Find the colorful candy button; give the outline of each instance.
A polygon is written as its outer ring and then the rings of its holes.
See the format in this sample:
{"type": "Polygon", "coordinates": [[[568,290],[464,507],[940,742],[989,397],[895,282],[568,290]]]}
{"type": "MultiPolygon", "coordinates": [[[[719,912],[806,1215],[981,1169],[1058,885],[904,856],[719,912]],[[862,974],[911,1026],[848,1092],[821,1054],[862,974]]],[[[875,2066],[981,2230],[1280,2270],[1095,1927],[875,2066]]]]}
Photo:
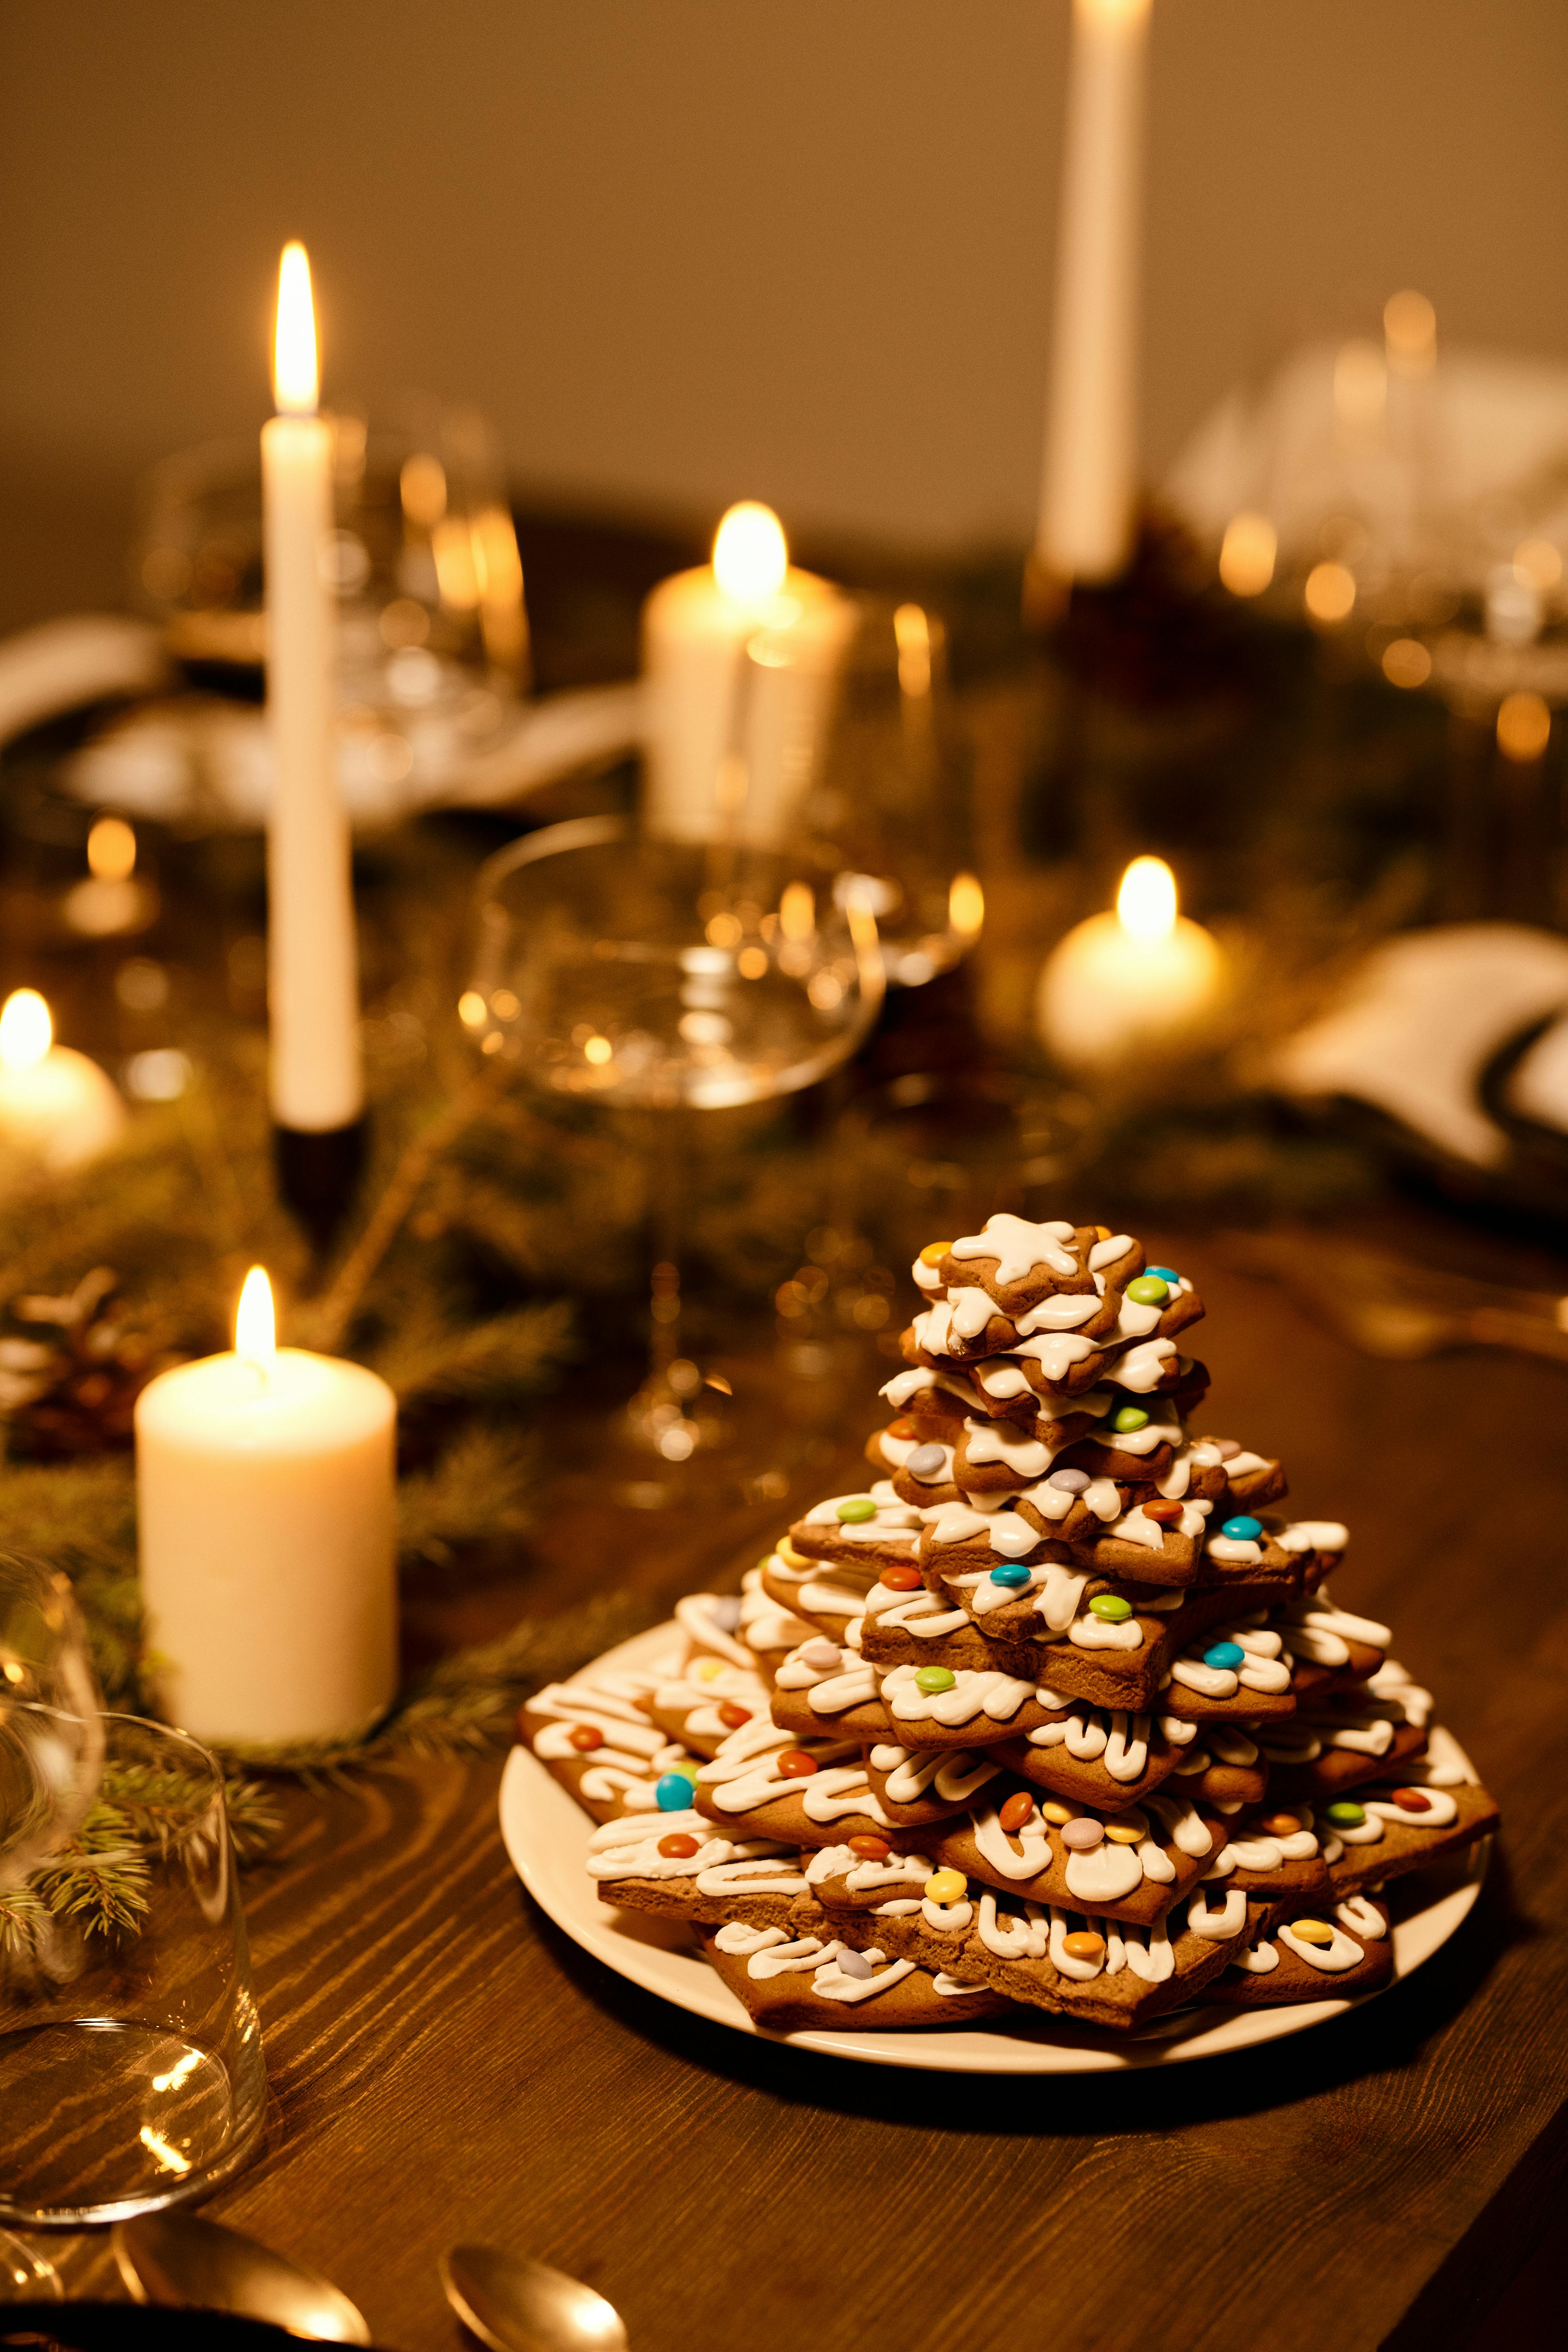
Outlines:
{"type": "Polygon", "coordinates": [[[869,1496],[846,1497],[836,1505],[836,1517],[841,1524],[863,1524],[876,1517],[877,1505],[869,1496]]]}
{"type": "Polygon", "coordinates": [[[1229,1439],[1211,1440],[1222,1462],[1234,1459],[1242,1450],[1240,1442],[1229,1439]]]}
{"type": "Polygon", "coordinates": [[[818,1769],[816,1759],[805,1750],[796,1748],[783,1751],[776,1759],[776,1769],[781,1776],[789,1779],[803,1779],[814,1775],[818,1769]]]}
{"type": "Polygon", "coordinates": [[[911,1564],[899,1564],[883,1569],[879,1580],[885,1586],[895,1591],[910,1591],[920,1589],[923,1581],[920,1570],[911,1564]]]}
{"type": "Polygon", "coordinates": [[[1203,1661],[1205,1665],[1217,1671],[1236,1671],[1244,1664],[1246,1656],[1244,1649],[1235,1642],[1220,1641],[1204,1651],[1203,1661]]]}
{"type": "Polygon", "coordinates": [[[718,1710],[720,1721],[729,1729],[740,1728],[752,1718],[752,1711],[732,1701],[722,1702],[718,1710]]]}
{"type": "Polygon", "coordinates": [[[820,1634],[803,1644],[797,1654],[801,1662],[813,1671],[826,1673],[838,1670],[842,1663],[842,1654],[839,1644],[820,1634]]]}
{"type": "Polygon", "coordinates": [[[1291,1923],[1291,1933],[1300,1940],[1315,1948],[1327,1948],[1332,1944],[1334,1930],[1329,1924],[1314,1919],[1303,1919],[1291,1923]]]}
{"type": "Polygon", "coordinates": [[[869,1979],[873,1973],[872,1964],[863,1953],[849,1948],[841,1948],[835,1957],[840,1973],[859,1981],[869,1979]]]}
{"type": "Polygon", "coordinates": [[[700,1851],[698,1838],[685,1832],[668,1834],[658,1842],[657,1852],[662,1856],[674,1859],[690,1859],[700,1851]]]}
{"type": "Polygon", "coordinates": [[[1164,1306],[1170,1297],[1170,1288],[1163,1277],[1149,1272],[1128,1284],[1125,1295],[1128,1299],[1141,1305],[1164,1306]]]}
{"type": "Polygon", "coordinates": [[[1256,1539],[1263,1533],[1261,1524],[1257,1518],[1244,1515],[1231,1518],[1224,1523],[1221,1531],[1226,1537],[1240,1540],[1256,1539]]]}
{"type": "Polygon", "coordinates": [[[1091,1931],[1073,1931],[1063,1937],[1063,1952],[1072,1959],[1088,1963],[1099,1962],[1103,1958],[1106,1948],[1104,1938],[1091,1931]]]}
{"type": "Polygon", "coordinates": [[[1039,1801],[1039,1810],[1044,1820],[1058,1827],[1076,1818],[1073,1807],[1058,1800],[1044,1799],[1039,1801]]]}
{"type": "Polygon", "coordinates": [[[1089,1612],[1103,1622],[1116,1623],[1127,1622],[1133,1614],[1132,1606],[1124,1597],[1112,1594],[1101,1594],[1094,1597],[1089,1603],[1089,1612]]]}
{"type": "Polygon", "coordinates": [[[1354,1801],[1342,1800],[1329,1804],[1326,1809],[1325,1817],[1329,1823],[1335,1828],[1354,1828],[1362,1826],[1365,1822],[1366,1815],[1363,1806],[1354,1801]]]}
{"type": "Polygon", "coordinates": [[[1035,1811],[1035,1800],[1026,1791],[1017,1791],[1006,1799],[1000,1810],[998,1818],[1003,1830],[1010,1834],[1016,1833],[1026,1826],[1032,1821],[1035,1811]]]}
{"type": "Polygon", "coordinates": [[[1141,1843],[1149,1835],[1149,1822],[1142,1814],[1134,1814],[1110,1821],[1105,1825],[1105,1834],[1108,1841],[1115,1843],[1134,1844],[1141,1843]]]}
{"type": "Polygon", "coordinates": [[[691,1804],[693,1782],[682,1772],[671,1771],[663,1775],[656,1781],[654,1793],[658,1810],[667,1812],[688,1810],[691,1804]]]}
{"type": "Polygon", "coordinates": [[[1104,1826],[1097,1818],[1086,1815],[1075,1818],[1063,1825],[1060,1833],[1063,1845],[1073,1852],[1088,1852],[1097,1847],[1104,1841],[1105,1833],[1104,1826]]]}
{"type": "Polygon", "coordinates": [[[1282,1839],[1297,1834],[1302,1826],[1300,1821],[1291,1813],[1280,1811],[1266,1817],[1258,1824],[1267,1835],[1282,1839]]]}
{"type": "Polygon", "coordinates": [[[726,1670],[724,1664],[715,1657],[698,1661],[692,1669],[693,1680],[703,1683],[710,1683],[721,1678],[726,1670]]]}
{"type": "Polygon", "coordinates": [[[1047,1483],[1059,1491],[1076,1495],[1083,1493],[1091,1483],[1089,1474],[1080,1468],[1067,1467],[1050,1472],[1047,1483]]]}
{"type": "Polygon", "coordinates": [[[914,1448],[907,1458],[904,1467],[911,1476],[928,1483],[941,1476],[946,1468],[946,1449],[936,1443],[925,1443],[914,1448]]]}
{"type": "Polygon", "coordinates": [[[574,1727],[568,1735],[569,1745],[574,1749],[583,1753],[592,1752],[605,1745],[605,1735],[596,1726],[583,1724],[574,1727]]]}
{"type": "Polygon", "coordinates": [[[1146,1267],[1144,1279],[1158,1278],[1172,1287],[1178,1286],[1181,1278],[1175,1269],[1162,1265],[1146,1267]]]}
{"type": "Polygon", "coordinates": [[[1143,1516],[1153,1524],[1162,1527],[1172,1527],[1179,1524],[1183,1512],[1183,1505],[1179,1501],[1161,1498],[1142,1505],[1143,1516]]]}
{"type": "Polygon", "coordinates": [[[931,1268],[939,1266],[952,1246],[949,1242],[940,1241],[927,1244],[920,1252],[920,1262],[931,1268]]]}
{"type": "Polygon", "coordinates": [[[899,1440],[909,1440],[918,1437],[918,1430],[913,1421],[905,1416],[897,1416],[889,1424],[886,1433],[899,1440]]]}
{"type": "Polygon", "coordinates": [[[944,1905],[959,1902],[967,1893],[967,1880],[963,1874],[954,1869],[945,1868],[935,1872],[924,1882],[923,1894],[931,1901],[944,1905]]]}
{"type": "Polygon", "coordinates": [[[935,1695],[955,1688],[956,1677],[952,1671],[940,1666],[928,1666],[918,1669],[914,1677],[916,1687],[925,1695],[935,1695]]]}
{"type": "Polygon", "coordinates": [[[1415,1788],[1406,1787],[1391,1790],[1392,1801],[1402,1811],[1415,1815],[1432,1811],[1431,1799],[1423,1791],[1415,1788]]]}
{"type": "Polygon", "coordinates": [[[1111,1418],[1111,1429],[1118,1433],[1131,1434],[1143,1428],[1148,1424],[1150,1417],[1146,1409],[1130,1405],[1119,1409],[1111,1418]]]}
{"type": "Polygon", "coordinates": [[[1021,1562],[1005,1562],[992,1568],[990,1571],[990,1581],[1005,1589],[1020,1590],[1030,1585],[1032,1579],[1032,1570],[1021,1562]]]}
{"type": "Polygon", "coordinates": [[[888,1841],[871,1835],[856,1835],[847,1841],[850,1850],[861,1859],[879,1863],[888,1861],[891,1850],[888,1841]]]}

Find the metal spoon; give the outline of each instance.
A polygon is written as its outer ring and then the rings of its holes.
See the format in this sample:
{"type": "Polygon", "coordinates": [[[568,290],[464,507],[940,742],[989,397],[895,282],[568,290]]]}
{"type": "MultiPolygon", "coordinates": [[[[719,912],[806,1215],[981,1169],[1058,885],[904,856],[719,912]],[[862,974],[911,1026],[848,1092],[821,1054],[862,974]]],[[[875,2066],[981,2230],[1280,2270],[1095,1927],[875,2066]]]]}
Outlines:
{"type": "Polygon", "coordinates": [[[615,2307],[595,2291],[543,2263],[476,2245],[459,2245],[441,2256],[439,2270],[447,2298],[462,2321],[491,2352],[627,2352],[627,2333],[615,2307]]]}
{"type": "Polygon", "coordinates": [[[310,2338],[368,2346],[372,2338],[359,2309],[328,2281],[266,2248],[241,2232],[176,2210],[117,2223],[111,2231],[111,2245],[123,2282],[135,2302],[167,2306],[195,2306],[267,2320],[310,2338]]]}

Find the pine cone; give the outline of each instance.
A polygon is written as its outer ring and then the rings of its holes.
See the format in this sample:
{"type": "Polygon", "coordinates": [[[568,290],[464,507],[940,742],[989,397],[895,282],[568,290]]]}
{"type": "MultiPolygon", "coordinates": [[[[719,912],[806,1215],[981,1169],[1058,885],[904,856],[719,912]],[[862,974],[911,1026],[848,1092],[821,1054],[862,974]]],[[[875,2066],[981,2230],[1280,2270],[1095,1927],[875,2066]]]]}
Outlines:
{"type": "Polygon", "coordinates": [[[49,1460],[129,1447],[132,1442],[134,1405],[142,1388],[174,1358],[156,1352],[145,1338],[107,1310],[119,1277],[110,1268],[90,1271],[69,1297],[28,1296],[13,1302],[16,1321],[33,1328],[37,1336],[0,1338],[0,1420],[6,1425],[6,1452],[12,1459],[49,1460]]]}

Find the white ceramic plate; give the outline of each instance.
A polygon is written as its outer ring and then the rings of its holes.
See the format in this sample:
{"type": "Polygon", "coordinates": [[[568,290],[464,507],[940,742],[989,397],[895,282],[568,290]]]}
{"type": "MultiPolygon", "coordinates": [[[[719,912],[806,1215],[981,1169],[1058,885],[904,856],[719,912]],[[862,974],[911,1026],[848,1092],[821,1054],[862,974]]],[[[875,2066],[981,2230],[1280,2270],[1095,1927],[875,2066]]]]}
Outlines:
{"type": "MultiPolygon", "coordinates": [[[[617,1911],[601,1901],[584,1866],[592,1821],[530,1751],[520,1747],[508,1759],[500,1797],[500,1826],[509,1856],[531,1897],[576,1943],[621,1976],[681,2008],[742,2033],[760,2032],[742,2003],[694,1949],[681,1922],[617,1911]]],[[[930,2070],[987,2074],[1079,2074],[1161,2065],[1214,2055],[1293,2034],[1359,2004],[1348,1999],[1328,2000],[1253,2011],[1212,2006],[1184,2011],[1131,2034],[1114,2034],[1041,2013],[974,2026],[899,2032],[812,2031],[766,2036],[839,2057],[930,2070]]],[[[1485,1874],[1491,1841],[1483,1839],[1469,1853],[1397,1885],[1394,1894],[1414,1907],[1394,1924],[1394,1979],[1406,1978],[1452,1936],[1473,1905],[1485,1874]]],[[[668,1651],[679,1630],[668,1622],[607,1652],[597,1666],[638,1667],[668,1651]]]]}

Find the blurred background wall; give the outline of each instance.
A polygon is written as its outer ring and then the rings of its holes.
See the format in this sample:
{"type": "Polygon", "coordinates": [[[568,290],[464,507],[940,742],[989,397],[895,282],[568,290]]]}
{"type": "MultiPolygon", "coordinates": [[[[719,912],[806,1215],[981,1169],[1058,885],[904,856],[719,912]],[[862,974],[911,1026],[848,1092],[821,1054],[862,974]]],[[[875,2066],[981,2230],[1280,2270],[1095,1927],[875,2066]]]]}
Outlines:
{"type": "MultiPolygon", "coordinates": [[[[4,0],[0,27],[0,622],[123,593],[122,555],[136,476],[160,454],[260,422],[278,248],[302,235],[315,263],[329,400],[410,384],[478,402],[496,423],[521,491],[670,513],[709,513],[741,493],[767,497],[792,524],[930,543],[1027,537],[1037,480],[1068,16],[1065,0],[4,0]]],[[[1369,328],[1395,286],[1428,292],[1449,339],[1568,352],[1567,8],[1558,0],[1154,0],[1147,248],[1144,462],[1156,475],[1214,396],[1305,332],[1369,328]]]]}

